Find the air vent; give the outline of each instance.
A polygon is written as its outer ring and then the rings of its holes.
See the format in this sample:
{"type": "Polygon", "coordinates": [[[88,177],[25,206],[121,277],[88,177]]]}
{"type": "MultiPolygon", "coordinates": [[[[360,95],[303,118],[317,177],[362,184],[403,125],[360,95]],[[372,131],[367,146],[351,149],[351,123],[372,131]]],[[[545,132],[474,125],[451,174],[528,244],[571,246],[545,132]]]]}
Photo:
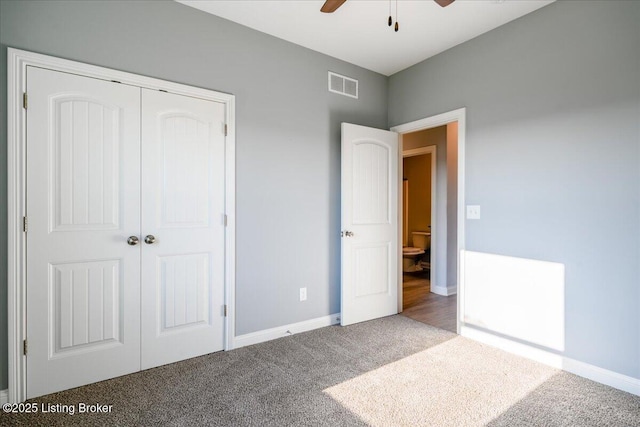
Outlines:
{"type": "Polygon", "coordinates": [[[345,76],[328,71],[328,87],[329,91],[335,93],[343,95],[354,98],[358,99],[358,80],[353,79],[345,76]]]}

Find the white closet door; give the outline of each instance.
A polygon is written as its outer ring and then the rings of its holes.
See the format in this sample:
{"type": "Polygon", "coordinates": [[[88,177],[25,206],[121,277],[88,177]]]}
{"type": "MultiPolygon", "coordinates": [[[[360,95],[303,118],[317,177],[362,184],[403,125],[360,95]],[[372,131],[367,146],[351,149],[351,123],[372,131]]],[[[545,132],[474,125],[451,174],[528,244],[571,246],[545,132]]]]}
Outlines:
{"type": "Polygon", "coordinates": [[[223,350],[224,258],[224,188],[225,184],[224,153],[225,104],[151,90],[142,89],[142,237],[144,241],[142,253],[142,368],[144,369],[217,351],[223,350]]]}
{"type": "Polygon", "coordinates": [[[27,70],[27,89],[29,100],[27,115],[27,188],[26,209],[28,220],[27,245],[27,394],[29,398],[126,374],[140,370],[140,246],[127,245],[127,238],[139,232],[140,158],[140,88],[32,67],[27,70]]]}

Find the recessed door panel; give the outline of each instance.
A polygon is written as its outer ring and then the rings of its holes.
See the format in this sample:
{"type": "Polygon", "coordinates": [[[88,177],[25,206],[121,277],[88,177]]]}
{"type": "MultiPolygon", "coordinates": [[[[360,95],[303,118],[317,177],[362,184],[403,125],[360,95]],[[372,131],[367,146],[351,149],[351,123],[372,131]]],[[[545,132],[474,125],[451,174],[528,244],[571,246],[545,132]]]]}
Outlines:
{"type": "Polygon", "coordinates": [[[50,292],[53,308],[50,313],[51,334],[50,339],[51,346],[50,357],[64,357],[106,346],[122,345],[121,330],[124,326],[120,297],[123,291],[120,273],[120,260],[106,260],[102,261],[89,261],[50,265],[50,292]]]}
{"type": "Polygon", "coordinates": [[[211,134],[210,124],[186,113],[169,113],[158,115],[159,134],[160,138],[161,174],[163,178],[161,202],[162,211],[161,227],[208,227],[209,216],[209,205],[207,198],[209,191],[210,146],[211,134]]]}
{"type": "Polygon", "coordinates": [[[49,137],[51,158],[50,176],[53,216],[52,231],[117,229],[119,224],[119,192],[120,188],[119,163],[119,149],[121,144],[122,132],[120,117],[121,110],[116,106],[106,104],[103,100],[89,98],[80,94],[63,94],[50,97],[50,133],[49,137]]]}
{"type": "Polygon", "coordinates": [[[389,270],[389,257],[391,256],[388,243],[374,243],[362,245],[354,245],[353,249],[354,261],[354,277],[355,297],[359,298],[388,293],[390,289],[389,270]]]}
{"type": "Polygon", "coordinates": [[[140,370],[140,247],[127,245],[127,237],[140,232],[140,88],[33,67],[27,67],[29,106],[27,113],[27,189],[26,210],[29,227],[27,234],[27,336],[29,352],[27,358],[27,397],[33,397],[98,381],[140,370]]]}
{"type": "Polygon", "coordinates": [[[361,225],[380,224],[389,224],[391,211],[390,200],[390,187],[389,166],[390,152],[389,147],[369,140],[364,140],[353,143],[352,172],[353,197],[351,201],[352,205],[353,224],[361,225]]]}
{"type": "Polygon", "coordinates": [[[162,299],[158,307],[159,327],[158,334],[171,333],[180,328],[206,326],[210,324],[211,318],[210,295],[209,254],[192,254],[188,255],[170,256],[157,257],[160,265],[158,281],[159,287],[157,291],[162,299]]]}

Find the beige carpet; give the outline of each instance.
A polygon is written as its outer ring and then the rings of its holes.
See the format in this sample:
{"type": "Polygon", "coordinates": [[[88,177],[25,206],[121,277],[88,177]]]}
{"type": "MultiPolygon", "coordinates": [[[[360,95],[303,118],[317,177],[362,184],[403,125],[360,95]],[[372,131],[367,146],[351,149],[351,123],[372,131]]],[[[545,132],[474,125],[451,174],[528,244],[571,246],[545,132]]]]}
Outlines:
{"type": "Polygon", "coordinates": [[[382,426],[391,425],[452,426],[479,426],[487,424],[558,372],[551,368],[512,356],[506,353],[457,336],[451,340],[379,368],[325,390],[332,397],[371,425],[382,426]]]}
{"type": "Polygon", "coordinates": [[[608,426],[640,426],[640,398],[509,354],[401,316],[393,316],[348,327],[329,327],[233,351],[214,354],[47,396],[34,400],[38,405],[65,404],[77,408],[80,403],[113,405],[110,414],[42,414],[0,415],[0,424],[5,425],[234,426],[608,426]]]}

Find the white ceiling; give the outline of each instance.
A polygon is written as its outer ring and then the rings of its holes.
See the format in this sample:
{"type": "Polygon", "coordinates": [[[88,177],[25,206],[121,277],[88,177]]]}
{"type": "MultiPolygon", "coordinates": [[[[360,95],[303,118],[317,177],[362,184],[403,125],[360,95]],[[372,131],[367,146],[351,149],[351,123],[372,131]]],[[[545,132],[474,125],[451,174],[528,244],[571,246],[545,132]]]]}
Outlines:
{"type": "MultiPolygon", "coordinates": [[[[397,5],[400,30],[396,33],[387,24],[390,4],[389,0],[348,0],[336,12],[329,14],[319,12],[324,0],[246,0],[238,1],[212,0],[175,0],[184,4],[238,23],[277,37],[385,75],[391,75],[421,61],[553,2],[553,0],[458,0],[444,9],[431,0],[399,0],[397,5]]],[[[391,2],[395,22],[395,0],[391,2]]]]}

